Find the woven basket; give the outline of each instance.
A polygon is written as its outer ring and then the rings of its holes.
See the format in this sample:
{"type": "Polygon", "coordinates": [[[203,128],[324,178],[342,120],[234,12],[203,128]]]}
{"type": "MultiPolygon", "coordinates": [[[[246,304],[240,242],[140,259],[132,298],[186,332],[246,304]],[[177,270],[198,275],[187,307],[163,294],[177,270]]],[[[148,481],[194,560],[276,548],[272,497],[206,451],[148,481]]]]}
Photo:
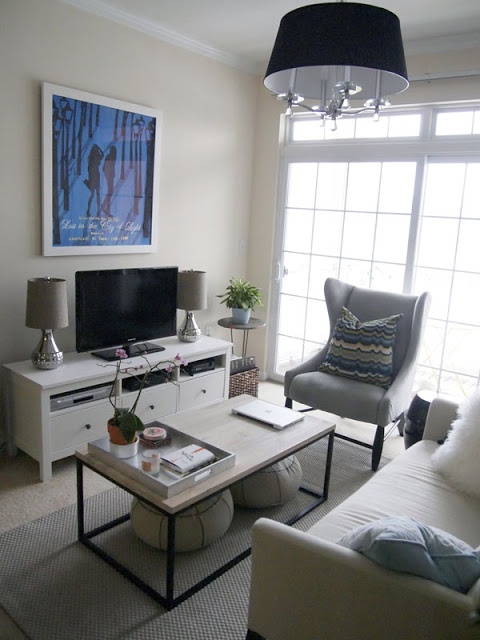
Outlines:
{"type": "Polygon", "coordinates": [[[229,398],[235,397],[242,394],[247,394],[258,398],[259,368],[257,367],[246,371],[233,374],[230,375],[229,390],[229,398]]]}

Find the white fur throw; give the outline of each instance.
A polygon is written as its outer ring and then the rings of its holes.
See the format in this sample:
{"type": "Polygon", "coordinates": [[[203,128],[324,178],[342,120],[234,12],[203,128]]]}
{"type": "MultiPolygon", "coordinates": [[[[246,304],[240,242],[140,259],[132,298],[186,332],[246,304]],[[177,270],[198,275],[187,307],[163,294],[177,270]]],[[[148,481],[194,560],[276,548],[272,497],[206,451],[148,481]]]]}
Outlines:
{"type": "Polygon", "coordinates": [[[432,457],[432,464],[434,469],[443,475],[457,488],[471,495],[480,497],[480,391],[477,391],[460,405],[458,411],[458,418],[453,422],[445,443],[439,447],[432,457]]]}

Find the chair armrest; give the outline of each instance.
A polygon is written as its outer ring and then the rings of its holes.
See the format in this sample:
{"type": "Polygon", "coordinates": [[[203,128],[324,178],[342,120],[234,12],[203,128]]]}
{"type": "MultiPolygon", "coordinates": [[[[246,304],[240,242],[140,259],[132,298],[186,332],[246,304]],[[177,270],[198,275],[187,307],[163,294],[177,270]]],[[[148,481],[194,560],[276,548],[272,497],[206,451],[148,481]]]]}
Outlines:
{"type": "Polygon", "coordinates": [[[269,640],[357,640],[413,640],[441,638],[445,640],[457,640],[465,638],[480,638],[480,624],[474,633],[467,620],[473,605],[471,598],[433,582],[417,577],[386,570],[360,554],[351,550],[265,518],[259,518],[252,529],[252,571],[248,618],[248,628],[269,640]]]}
{"type": "Polygon", "coordinates": [[[430,405],[427,415],[425,427],[423,435],[423,440],[432,440],[437,441],[445,439],[453,421],[457,418],[458,403],[452,399],[444,397],[435,397],[430,405]]]}

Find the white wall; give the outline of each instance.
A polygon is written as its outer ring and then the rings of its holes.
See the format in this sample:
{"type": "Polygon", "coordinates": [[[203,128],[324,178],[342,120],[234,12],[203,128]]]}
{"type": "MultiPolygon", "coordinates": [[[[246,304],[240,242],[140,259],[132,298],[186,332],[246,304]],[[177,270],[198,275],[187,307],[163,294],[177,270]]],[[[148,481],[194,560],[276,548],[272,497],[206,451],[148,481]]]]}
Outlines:
{"type": "Polygon", "coordinates": [[[58,345],[65,351],[74,350],[74,272],[81,269],[171,265],[205,270],[208,276],[209,310],[195,313],[200,326],[211,325],[214,335],[227,339],[229,334],[215,323],[225,312],[214,295],[222,292],[230,275],[245,275],[252,181],[257,78],[227,66],[163,43],[157,39],[52,0],[0,0],[0,114],[0,213],[3,221],[0,238],[0,291],[2,310],[0,318],[0,364],[27,358],[40,337],[39,331],[25,328],[25,297],[28,278],[46,275],[65,278],[68,284],[70,327],[56,331],[58,345]],[[163,115],[161,143],[160,203],[157,214],[160,224],[160,238],[157,253],[89,256],[41,257],[41,85],[44,81],[131,102],[161,110],[163,115]]]}

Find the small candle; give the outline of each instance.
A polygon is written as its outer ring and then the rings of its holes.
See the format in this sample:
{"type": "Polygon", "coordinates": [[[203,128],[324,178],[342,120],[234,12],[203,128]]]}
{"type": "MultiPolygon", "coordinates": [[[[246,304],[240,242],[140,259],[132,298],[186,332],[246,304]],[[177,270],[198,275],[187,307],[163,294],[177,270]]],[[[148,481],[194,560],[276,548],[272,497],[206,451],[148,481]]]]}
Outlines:
{"type": "Polygon", "coordinates": [[[158,474],[160,469],[160,459],[159,454],[153,451],[145,451],[142,455],[142,470],[153,475],[158,474]]]}

